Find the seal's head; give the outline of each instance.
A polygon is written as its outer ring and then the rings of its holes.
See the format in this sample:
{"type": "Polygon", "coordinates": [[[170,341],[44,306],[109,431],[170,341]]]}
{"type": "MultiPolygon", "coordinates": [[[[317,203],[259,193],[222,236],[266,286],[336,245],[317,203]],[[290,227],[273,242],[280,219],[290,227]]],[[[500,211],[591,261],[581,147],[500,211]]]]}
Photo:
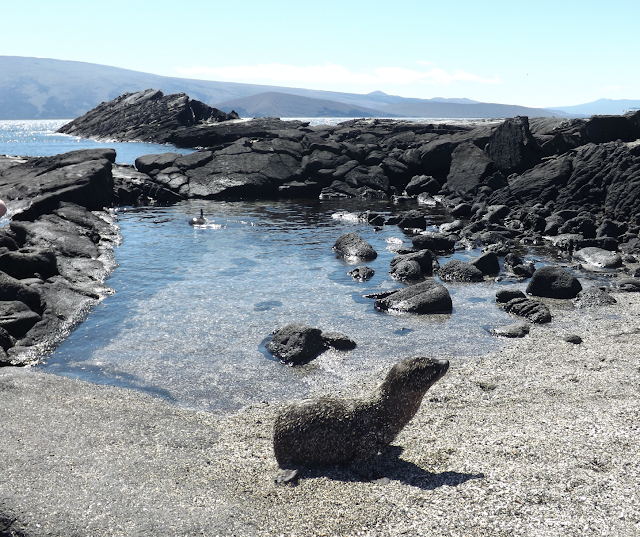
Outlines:
{"type": "Polygon", "coordinates": [[[449,367],[449,360],[444,360],[425,357],[413,357],[401,361],[394,365],[387,375],[385,379],[380,387],[382,391],[390,394],[398,390],[420,392],[424,393],[441,378],[445,375],[449,367]]]}

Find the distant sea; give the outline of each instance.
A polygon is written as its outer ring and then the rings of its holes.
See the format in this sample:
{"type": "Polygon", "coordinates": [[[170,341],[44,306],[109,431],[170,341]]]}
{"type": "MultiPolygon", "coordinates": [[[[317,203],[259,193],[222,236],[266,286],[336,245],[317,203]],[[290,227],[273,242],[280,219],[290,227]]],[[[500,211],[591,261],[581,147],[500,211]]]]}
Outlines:
{"type": "MultiPolygon", "coordinates": [[[[453,315],[403,316],[378,313],[365,294],[403,287],[388,276],[389,265],[397,248],[411,246],[410,240],[394,225],[378,230],[357,218],[357,212],[370,208],[389,216],[395,209],[389,202],[327,201],[256,201],[232,202],[191,200],[166,208],[125,208],[112,213],[124,239],[115,252],[118,265],[107,283],[117,292],[103,300],[41,368],[56,374],[149,391],[184,406],[201,410],[227,412],[258,401],[272,402],[304,397],[315,390],[355,382],[405,357],[422,354],[455,359],[471,359],[503,344],[487,330],[512,323],[513,319],[494,303],[495,292],[501,285],[525,286],[511,281],[447,285],[453,297],[453,315]],[[351,352],[328,351],[304,368],[290,368],[273,359],[264,347],[272,331],[290,322],[305,322],[326,331],[342,331],[357,342],[357,348],[351,352]],[[341,233],[355,231],[373,245],[379,256],[368,265],[376,271],[372,281],[356,283],[347,273],[354,265],[336,257],[331,248],[341,233]],[[203,209],[208,225],[192,228],[186,221],[203,209]]],[[[131,163],[141,154],[176,150],[170,146],[130,143],[101,143],[53,133],[64,121],[0,121],[0,154],[23,155],[49,155],[80,148],[115,147],[118,162],[131,163]]],[[[441,264],[453,257],[465,260],[480,254],[477,248],[439,257],[441,264]]],[[[436,230],[445,215],[435,208],[429,216],[429,229],[436,230]]],[[[526,259],[546,263],[534,251],[526,259]]]]}

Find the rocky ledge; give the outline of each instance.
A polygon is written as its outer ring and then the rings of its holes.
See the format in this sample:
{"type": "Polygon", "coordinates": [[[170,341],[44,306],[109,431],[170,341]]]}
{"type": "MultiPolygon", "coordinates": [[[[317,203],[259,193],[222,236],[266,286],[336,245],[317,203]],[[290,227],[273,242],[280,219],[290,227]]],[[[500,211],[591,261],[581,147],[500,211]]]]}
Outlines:
{"type": "Polygon", "coordinates": [[[118,231],[103,208],[112,204],[114,186],[112,172],[115,150],[86,150],[45,158],[18,158],[0,157],[0,198],[7,201],[11,222],[0,229],[0,365],[24,365],[35,362],[58,345],[100,299],[111,292],[102,282],[114,267],[113,246],[121,240],[118,231]]]}

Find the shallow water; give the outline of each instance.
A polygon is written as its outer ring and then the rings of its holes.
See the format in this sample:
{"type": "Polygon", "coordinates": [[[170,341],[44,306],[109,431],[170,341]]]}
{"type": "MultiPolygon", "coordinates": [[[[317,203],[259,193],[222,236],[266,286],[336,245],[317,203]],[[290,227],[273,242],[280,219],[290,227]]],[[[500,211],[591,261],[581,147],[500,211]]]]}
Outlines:
{"type": "MultiPolygon", "coordinates": [[[[452,315],[409,316],[378,313],[364,294],[403,286],[391,280],[387,272],[397,243],[411,244],[394,225],[378,231],[364,223],[333,218],[336,212],[359,209],[354,203],[315,202],[306,204],[279,202],[189,202],[166,208],[140,209],[121,212],[117,220],[125,240],[115,253],[119,264],[108,283],[117,293],[106,298],[43,366],[47,371],[92,381],[134,387],[158,393],[182,405],[203,410],[232,410],[252,402],[279,400],[304,396],[316,387],[350,382],[405,357],[421,354],[447,357],[480,355],[502,344],[486,328],[509,324],[514,320],[494,304],[497,283],[448,284],[455,308],[452,315]],[[272,330],[291,322],[304,322],[328,331],[343,331],[359,344],[353,352],[328,351],[306,367],[292,368],[272,359],[263,347],[272,330]],[[331,248],[337,237],[354,230],[371,243],[379,254],[377,259],[366,264],[377,272],[372,280],[359,284],[346,274],[354,266],[336,257],[331,248]],[[209,224],[201,229],[187,225],[187,220],[203,207],[209,224]]],[[[473,251],[454,254],[462,258],[479,254],[473,251]]]]}
{"type": "MultiPolygon", "coordinates": [[[[301,398],[317,387],[332,387],[354,382],[405,357],[419,354],[466,359],[498,348],[504,341],[491,337],[487,329],[515,322],[493,302],[498,286],[515,283],[448,284],[455,308],[452,315],[396,316],[376,312],[365,294],[401,287],[387,275],[394,248],[412,243],[393,225],[379,231],[359,221],[334,218],[339,212],[372,209],[389,214],[390,206],[343,202],[187,202],[168,208],[146,208],[119,211],[117,221],[125,241],[115,252],[119,265],[107,283],[117,292],[103,300],[42,367],[51,373],[150,391],[185,406],[202,410],[231,411],[252,402],[301,398]],[[290,322],[306,322],[325,331],[342,331],[359,343],[351,352],[328,351],[306,367],[292,368],[275,361],[263,347],[273,330],[290,322]],[[355,230],[373,245],[380,256],[368,264],[377,272],[371,282],[357,283],[345,273],[354,266],[336,257],[330,249],[340,234],[355,230]],[[186,222],[203,208],[210,224],[202,228],[190,227],[186,222]]],[[[54,133],[65,121],[0,121],[0,154],[43,156],[92,147],[115,147],[119,163],[131,163],[142,154],[177,150],[170,146],[136,143],[103,143],[54,133]]],[[[479,250],[457,252],[453,258],[477,257],[479,250]]],[[[542,254],[528,256],[539,265],[549,262],[542,254]]],[[[434,212],[431,224],[439,224],[443,216],[434,212]]]]}

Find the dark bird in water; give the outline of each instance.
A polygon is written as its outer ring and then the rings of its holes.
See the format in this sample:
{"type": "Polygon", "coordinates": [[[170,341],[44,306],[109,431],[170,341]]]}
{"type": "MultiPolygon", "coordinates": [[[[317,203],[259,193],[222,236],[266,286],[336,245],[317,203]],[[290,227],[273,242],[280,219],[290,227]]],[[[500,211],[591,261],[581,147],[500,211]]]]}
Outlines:
{"type": "Polygon", "coordinates": [[[200,209],[200,216],[198,217],[194,217],[190,220],[188,221],[189,225],[204,225],[206,221],[205,220],[203,213],[203,209],[200,209]]]}

